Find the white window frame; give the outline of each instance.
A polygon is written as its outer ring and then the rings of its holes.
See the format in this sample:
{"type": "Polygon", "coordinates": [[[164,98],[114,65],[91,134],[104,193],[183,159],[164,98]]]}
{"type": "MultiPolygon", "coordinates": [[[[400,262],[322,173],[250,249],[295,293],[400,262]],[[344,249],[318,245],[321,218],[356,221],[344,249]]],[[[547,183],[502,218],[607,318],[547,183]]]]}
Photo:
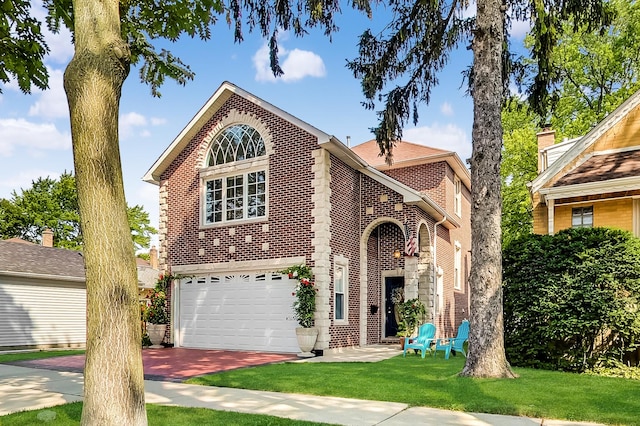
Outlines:
{"type": "Polygon", "coordinates": [[[592,228],[594,225],[594,212],[593,205],[589,206],[575,207],[571,209],[571,228],[592,228]],[[591,223],[585,225],[585,218],[590,216],[591,220],[591,223]],[[580,223],[578,224],[574,223],[574,217],[580,217],[580,223]],[[590,215],[585,214],[585,210],[590,209],[591,211],[590,215]],[[574,214],[579,210],[579,215],[574,214]]]}
{"type": "Polygon", "coordinates": [[[458,217],[462,217],[462,210],[461,206],[462,198],[462,185],[461,181],[457,175],[454,175],[453,183],[454,185],[454,212],[458,217]]]}
{"type": "Polygon", "coordinates": [[[461,244],[457,241],[455,241],[454,246],[454,267],[453,269],[454,287],[455,290],[462,290],[462,267],[461,244]]]}
{"type": "Polygon", "coordinates": [[[255,159],[209,167],[200,171],[200,178],[201,182],[200,189],[201,194],[200,199],[200,223],[202,228],[233,225],[251,222],[258,222],[268,220],[269,212],[269,183],[268,158],[262,157],[259,159],[255,159]],[[248,184],[247,175],[254,172],[261,172],[262,170],[265,174],[265,215],[249,218],[247,216],[247,209],[248,205],[247,201],[248,193],[246,189],[248,184]],[[244,189],[243,218],[227,220],[226,215],[226,178],[240,175],[244,177],[243,183],[244,189]],[[223,179],[223,211],[222,220],[218,222],[207,222],[206,213],[207,204],[206,200],[207,188],[207,182],[218,179],[223,179]]]}
{"type": "Polygon", "coordinates": [[[340,325],[341,324],[348,324],[349,288],[349,275],[348,260],[342,256],[335,256],[334,260],[333,287],[333,316],[334,324],[340,325]],[[342,295],[342,310],[343,318],[337,318],[338,311],[337,306],[338,295],[342,295]],[[341,274],[342,278],[342,288],[340,289],[338,285],[338,278],[341,274]]]}

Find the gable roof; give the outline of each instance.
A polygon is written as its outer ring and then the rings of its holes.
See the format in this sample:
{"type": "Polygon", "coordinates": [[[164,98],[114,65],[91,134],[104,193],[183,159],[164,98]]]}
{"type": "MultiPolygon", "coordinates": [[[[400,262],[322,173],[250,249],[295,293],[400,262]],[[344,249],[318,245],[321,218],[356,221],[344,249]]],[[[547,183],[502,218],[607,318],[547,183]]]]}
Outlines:
{"type": "Polygon", "coordinates": [[[146,173],[143,177],[143,180],[158,185],[160,180],[161,175],[173,161],[184,149],[191,140],[206,123],[234,93],[252,102],[270,112],[290,122],[318,138],[319,143],[333,138],[333,136],[327,134],[288,113],[236,86],[229,82],[225,81],[221,85],[161,155],[146,173]]]}
{"type": "Polygon", "coordinates": [[[531,182],[530,187],[532,194],[538,192],[556,176],[567,166],[577,161],[579,166],[590,159],[593,154],[587,154],[585,151],[596,143],[600,137],[610,130],[623,119],[633,110],[640,105],[640,89],[631,96],[617,108],[606,117],[584,136],[575,142],[572,147],[563,154],[531,182]]]}
{"type": "Polygon", "coordinates": [[[343,161],[349,166],[371,177],[386,186],[402,195],[405,203],[418,206],[439,221],[445,219],[443,225],[448,228],[460,227],[459,222],[451,216],[441,207],[427,196],[397,181],[368,165],[366,161],[361,158],[335,137],[326,133],[240,88],[229,82],[225,81],[221,85],[155,162],[143,177],[144,181],[158,185],[162,174],[185,148],[197,133],[225,103],[234,94],[240,96],[289,122],[313,135],[317,138],[318,146],[323,147],[343,161]]]}
{"type": "Polygon", "coordinates": [[[406,141],[398,141],[393,148],[393,164],[390,166],[386,164],[384,156],[380,156],[380,149],[375,139],[355,146],[351,148],[355,153],[373,167],[381,171],[401,168],[443,161],[446,161],[467,188],[471,189],[470,173],[463,163],[459,156],[454,152],[406,141]]]}
{"type": "Polygon", "coordinates": [[[81,252],[58,248],[46,247],[34,244],[28,244],[0,240],[0,275],[6,275],[48,279],[53,279],[80,282],[85,282],[85,270],[84,261],[81,252]]]}
{"type": "Polygon", "coordinates": [[[607,180],[619,179],[637,176],[640,169],[640,149],[598,155],[594,155],[582,164],[556,181],[553,185],[555,187],[596,182],[607,180]]]}

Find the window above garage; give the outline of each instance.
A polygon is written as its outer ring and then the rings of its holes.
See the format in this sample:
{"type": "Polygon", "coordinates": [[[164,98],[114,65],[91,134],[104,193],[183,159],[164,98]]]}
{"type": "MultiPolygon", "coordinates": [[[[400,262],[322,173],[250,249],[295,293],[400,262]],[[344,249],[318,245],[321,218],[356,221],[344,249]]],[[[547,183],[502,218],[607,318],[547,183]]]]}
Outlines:
{"type": "Polygon", "coordinates": [[[268,200],[267,194],[268,174],[268,159],[265,141],[258,130],[247,124],[232,124],[219,131],[212,139],[206,154],[205,167],[200,170],[201,186],[201,225],[207,226],[258,220],[267,218],[268,200]]]}

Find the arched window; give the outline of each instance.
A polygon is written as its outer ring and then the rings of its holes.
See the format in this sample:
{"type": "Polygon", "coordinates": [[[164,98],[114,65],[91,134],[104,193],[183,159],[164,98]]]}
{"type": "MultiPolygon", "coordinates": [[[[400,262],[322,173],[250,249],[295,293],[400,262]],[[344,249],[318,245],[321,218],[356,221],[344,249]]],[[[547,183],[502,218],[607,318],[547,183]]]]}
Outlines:
{"type": "Polygon", "coordinates": [[[226,128],[215,137],[211,144],[208,155],[207,166],[212,166],[259,157],[266,155],[265,143],[262,137],[257,130],[250,126],[245,124],[236,124],[226,128]]]}
{"type": "Polygon", "coordinates": [[[246,124],[234,124],[225,128],[216,135],[211,142],[206,159],[206,167],[201,172],[204,194],[202,206],[203,210],[202,223],[206,226],[238,221],[263,220],[267,215],[267,182],[268,160],[265,142],[259,132],[251,126],[246,124]],[[253,159],[250,165],[233,163],[253,159]]]}

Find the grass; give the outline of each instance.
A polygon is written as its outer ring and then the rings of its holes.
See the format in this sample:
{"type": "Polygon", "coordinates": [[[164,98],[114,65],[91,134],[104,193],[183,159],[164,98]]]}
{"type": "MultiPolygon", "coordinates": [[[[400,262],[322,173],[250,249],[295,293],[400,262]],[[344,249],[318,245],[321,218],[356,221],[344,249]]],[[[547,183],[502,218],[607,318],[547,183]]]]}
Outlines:
{"type": "MultiPolygon", "coordinates": [[[[228,425],[233,426],[237,425],[288,426],[298,426],[327,425],[324,423],[317,423],[294,420],[264,415],[258,415],[212,410],[201,408],[176,407],[147,404],[148,425],[154,426],[228,425]]],[[[76,426],[80,424],[82,405],[81,401],[39,410],[26,411],[0,417],[0,426],[8,425],[15,426],[31,426],[37,424],[46,424],[50,426],[76,426]]]]}
{"type": "Polygon", "coordinates": [[[425,359],[412,355],[405,358],[401,356],[376,363],[284,363],[237,370],[189,379],[187,383],[204,385],[333,396],[407,403],[412,406],[425,406],[470,412],[480,412],[526,416],[539,418],[597,422],[607,424],[640,425],[640,381],[634,380],[519,368],[514,369],[520,377],[516,379],[476,379],[457,377],[464,364],[464,358],[459,356],[447,360],[429,357],[425,359]]]}
{"type": "Polygon", "coordinates": [[[20,352],[0,354],[0,364],[3,363],[18,361],[22,361],[63,356],[84,354],[86,352],[83,350],[42,350],[40,351],[20,352]]]}

